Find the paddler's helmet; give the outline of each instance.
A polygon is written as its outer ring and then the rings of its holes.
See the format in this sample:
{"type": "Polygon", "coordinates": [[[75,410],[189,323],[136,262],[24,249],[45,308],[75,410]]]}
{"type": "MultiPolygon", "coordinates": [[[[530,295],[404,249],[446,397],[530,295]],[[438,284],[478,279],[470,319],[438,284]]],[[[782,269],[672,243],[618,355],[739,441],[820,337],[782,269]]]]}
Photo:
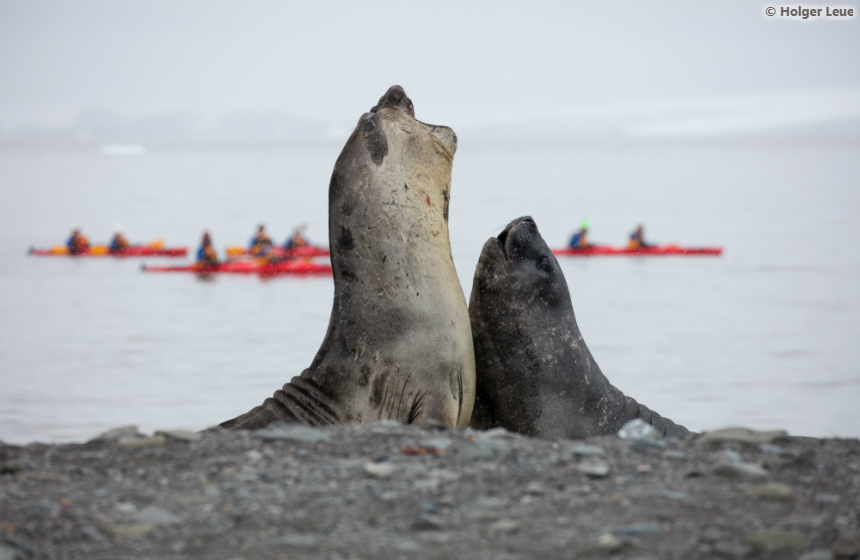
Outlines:
{"type": "Polygon", "coordinates": [[[586,230],[588,230],[590,225],[588,220],[587,219],[583,219],[581,223],[581,229],[586,230]]]}

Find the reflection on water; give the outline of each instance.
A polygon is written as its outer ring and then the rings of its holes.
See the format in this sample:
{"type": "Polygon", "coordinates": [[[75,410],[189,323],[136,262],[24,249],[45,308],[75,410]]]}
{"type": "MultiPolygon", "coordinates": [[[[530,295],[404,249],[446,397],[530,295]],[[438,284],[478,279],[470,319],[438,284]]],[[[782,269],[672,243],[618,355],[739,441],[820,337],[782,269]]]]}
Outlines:
{"type": "MultiPolygon", "coordinates": [[[[785,428],[794,434],[860,436],[860,282],[860,167],[857,146],[796,145],[582,148],[471,147],[463,138],[455,163],[450,224],[454,260],[467,296],[482,243],[517,215],[532,214],[550,245],[562,245],[583,216],[591,221],[593,241],[621,245],[636,223],[644,223],[649,239],[687,245],[724,244],[726,252],[721,258],[561,259],[581,330],[604,373],[623,391],[672,419],[698,431],[734,423],[759,428],[785,428]]],[[[261,221],[280,243],[297,223],[307,222],[311,241],[327,241],[327,185],[339,145],[303,150],[149,150],[139,158],[105,157],[95,149],[2,149],[0,162],[0,439],[9,442],[83,440],[106,428],[133,422],[145,429],[172,427],[204,428],[249,410],[310,363],[326,331],[333,289],[330,278],[197,277],[141,274],[138,260],[46,258],[27,257],[27,247],[59,244],[78,225],[96,242],[108,240],[112,223],[121,222],[132,241],[162,237],[170,244],[196,245],[204,228],[210,230],[217,248],[245,243],[261,221]]]]}

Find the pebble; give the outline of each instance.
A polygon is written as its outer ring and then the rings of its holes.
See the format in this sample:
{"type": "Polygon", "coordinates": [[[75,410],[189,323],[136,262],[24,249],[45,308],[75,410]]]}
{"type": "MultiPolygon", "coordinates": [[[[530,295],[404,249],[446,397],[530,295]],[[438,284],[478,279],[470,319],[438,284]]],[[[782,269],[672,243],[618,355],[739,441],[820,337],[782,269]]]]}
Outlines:
{"type": "Polygon", "coordinates": [[[809,546],[809,539],[803,534],[795,531],[773,530],[765,530],[754,533],[748,535],[743,538],[743,543],[755,549],[764,551],[785,550],[801,550],[809,546]]]}
{"type": "Polygon", "coordinates": [[[510,519],[501,519],[494,522],[487,526],[488,533],[492,535],[513,534],[519,532],[520,527],[519,523],[510,519]]]}
{"type": "Polygon", "coordinates": [[[598,548],[607,552],[617,552],[624,548],[626,543],[611,533],[601,535],[598,539],[598,548]]]}
{"type": "Polygon", "coordinates": [[[618,528],[612,531],[613,535],[620,536],[635,537],[660,533],[661,530],[658,524],[652,523],[637,523],[618,528]]]}
{"type": "Polygon", "coordinates": [[[168,438],[189,442],[198,442],[202,437],[200,433],[187,430],[177,429],[173,430],[166,430],[156,431],[155,435],[162,435],[168,438]]]}
{"type": "Polygon", "coordinates": [[[369,462],[364,465],[364,469],[366,473],[375,478],[379,478],[380,479],[389,477],[398,469],[395,465],[389,462],[369,462]]]}
{"type": "Polygon", "coordinates": [[[25,556],[20,550],[7,546],[0,544],[0,560],[24,560],[25,556]]]}
{"type": "Polygon", "coordinates": [[[605,450],[601,447],[597,445],[581,444],[577,444],[564,450],[565,456],[570,457],[597,456],[601,456],[605,455],[605,450]]]}
{"type": "Polygon", "coordinates": [[[172,513],[156,506],[148,506],[136,514],[135,513],[134,519],[137,523],[144,524],[164,525],[181,523],[181,519],[172,513]]]}
{"type": "Polygon", "coordinates": [[[821,503],[838,503],[840,500],[840,496],[835,494],[823,493],[817,493],[815,496],[815,501],[821,503]]]}
{"type": "Polygon", "coordinates": [[[316,547],[317,543],[317,538],[312,535],[304,535],[297,534],[293,535],[289,535],[283,536],[277,539],[276,542],[287,547],[308,549],[316,547]]]}
{"type": "Polygon", "coordinates": [[[755,480],[768,478],[769,474],[764,468],[759,465],[752,463],[747,463],[743,462],[735,463],[724,462],[717,465],[712,471],[716,474],[727,478],[755,480]]]}
{"type": "Polygon", "coordinates": [[[457,456],[467,461],[489,459],[506,454],[509,450],[509,446],[506,442],[497,440],[493,438],[483,438],[479,437],[474,441],[458,441],[456,447],[457,456]]]}
{"type": "Polygon", "coordinates": [[[428,514],[417,516],[410,529],[417,531],[434,531],[442,529],[444,525],[443,521],[439,516],[428,514]]]}
{"type": "Polygon", "coordinates": [[[110,531],[114,536],[124,538],[136,538],[144,536],[152,531],[156,528],[156,524],[151,523],[149,524],[134,524],[116,525],[110,528],[110,531]]]}
{"type": "Polygon", "coordinates": [[[117,444],[119,447],[128,448],[138,448],[156,446],[160,446],[164,444],[166,439],[163,435],[156,435],[155,436],[143,437],[122,437],[118,439],[117,444]]]}
{"type": "Polygon", "coordinates": [[[857,535],[849,534],[842,534],[834,543],[831,548],[832,552],[838,557],[843,558],[851,558],[860,555],[860,539],[857,535]]]}
{"type": "Polygon", "coordinates": [[[746,490],[745,494],[758,497],[763,499],[774,500],[784,500],[791,499],[793,495],[793,491],[791,487],[785,484],[772,482],[767,484],[753,487],[746,490]]]}
{"type": "Polygon", "coordinates": [[[764,431],[760,432],[740,427],[730,427],[705,433],[696,440],[696,445],[703,445],[711,443],[733,442],[755,444],[766,444],[785,439],[789,436],[785,430],[769,431],[764,431]]]}
{"type": "Polygon", "coordinates": [[[636,452],[653,453],[661,452],[666,444],[664,441],[654,440],[641,439],[637,440],[633,440],[629,445],[629,449],[636,452]]]}
{"type": "Polygon", "coordinates": [[[90,441],[90,443],[95,442],[108,442],[118,440],[123,437],[136,437],[140,435],[137,426],[133,425],[129,425],[111,429],[97,436],[90,441]]]}
{"type": "Polygon", "coordinates": [[[602,478],[607,476],[610,472],[610,467],[607,463],[591,461],[583,461],[576,466],[577,471],[592,478],[602,478]]]}
{"type": "Polygon", "coordinates": [[[828,550],[822,549],[818,549],[806,553],[800,556],[797,560],[834,560],[834,556],[832,552],[828,550]]]}
{"type": "Polygon", "coordinates": [[[305,443],[328,443],[330,440],[330,435],[326,431],[308,426],[302,425],[279,423],[272,423],[264,429],[255,431],[253,436],[264,441],[272,441],[283,440],[300,442],[305,443]]]}
{"type": "Polygon", "coordinates": [[[622,439],[629,440],[658,440],[663,438],[662,434],[650,424],[641,419],[637,418],[626,422],[618,432],[618,436],[622,439]]]}

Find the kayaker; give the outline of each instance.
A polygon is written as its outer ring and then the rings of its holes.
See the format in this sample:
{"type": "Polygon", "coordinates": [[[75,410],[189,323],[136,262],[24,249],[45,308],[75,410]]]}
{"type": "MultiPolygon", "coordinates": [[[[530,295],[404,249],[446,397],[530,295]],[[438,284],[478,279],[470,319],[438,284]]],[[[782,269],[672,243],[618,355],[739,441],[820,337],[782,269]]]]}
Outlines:
{"type": "Polygon", "coordinates": [[[66,244],[69,252],[69,254],[80,254],[86,251],[89,247],[89,241],[87,237],[82,234],[78,228],[75,228],[72,233],[66,244]]]}
{"type": "Polygon", "coordinates": [[[130,247],[130,244],[126,237],[122,233],[121,227],[118,223],[114,227],[114,235],[109,246],[109,250],[111,253],[115,253],[127,248],[130,247]]]}
{"type": "Polygon", "coordinates": [[[304,223],[294,230],[294,231],[290,238],[289,237],[284,246],[285,249],[295,249],[308,246],[308,242],[306,238],[301,234],[307,227],[304,223]]]}
{"type": "Polygon", "coordinates": [[[264,256],[266,249],[272,247],[272,240],[265,232],[264,224],[260,224],[256,233],[250,243],[249,249],[252,255],[259,256],[264,256]]]}
{"type": "Polygon", "coordinates": [[[589,230],[589,224],[587,220],[583,220],[581,224],[580,230],[571,237],[570,247],[573,248],[583,249],[589,246],[587,238],[588,228],[589,230]]]}
{"type": "Polygon", "coordinates": [[[644,237],[644,229],[642,225],[638,225],[636,229],[630,234],[630,238],[628,244],[628,248],[633,250],[638,249],[651,247],[652,245],[645,242],[644,237]]]}
{"type": "Polygon", "coordinates": [[[218,255],[212,243],[208,232],[204,232],[200,248],[198,249],[197,256],[197,264],[205,266],[213,266],[218,264],[218,255]]]}

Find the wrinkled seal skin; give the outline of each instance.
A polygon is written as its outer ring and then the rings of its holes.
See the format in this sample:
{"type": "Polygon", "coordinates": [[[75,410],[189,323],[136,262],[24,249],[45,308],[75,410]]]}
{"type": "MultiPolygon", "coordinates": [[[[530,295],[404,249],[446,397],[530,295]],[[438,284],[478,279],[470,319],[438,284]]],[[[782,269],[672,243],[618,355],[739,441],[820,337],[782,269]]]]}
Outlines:
{"type": "Polygon", "coordinates": [[[329,233],[335,290],[332,313],[326,336],[311,366],[258,407],[221,425],[228,428],[257,429],[275,421],[316,425],[340,423],[354,424],[390,419],[405,423],[432,420],[463,428],[469,424],[474,402],[475,368],[469,318],[465,298],[453,265],[447,224],[453,158],[457,144],[456,134],[449,127],[429,125],[416,120],[412,103],[400,86],[393,86],[370,112],[363,115],[335,164],[329,188],[329,233]]]}
{"type": "Polygon", "coordinates": [[[648,409],[613,386],[601,372],[585,343],[576,322],[567,284],[557,261],[539,233],[532,217],[522,217],[511,222],[498,237],[489,239],[485,244],[476,269],[469,307],[476,360],[477,378],[476,400],[471,426],[480,430],[498,426],[534,437],[575,439],[614,433],[631,419],[641,418],[666,435],[685,435],[688,430],[648,409]]]}

